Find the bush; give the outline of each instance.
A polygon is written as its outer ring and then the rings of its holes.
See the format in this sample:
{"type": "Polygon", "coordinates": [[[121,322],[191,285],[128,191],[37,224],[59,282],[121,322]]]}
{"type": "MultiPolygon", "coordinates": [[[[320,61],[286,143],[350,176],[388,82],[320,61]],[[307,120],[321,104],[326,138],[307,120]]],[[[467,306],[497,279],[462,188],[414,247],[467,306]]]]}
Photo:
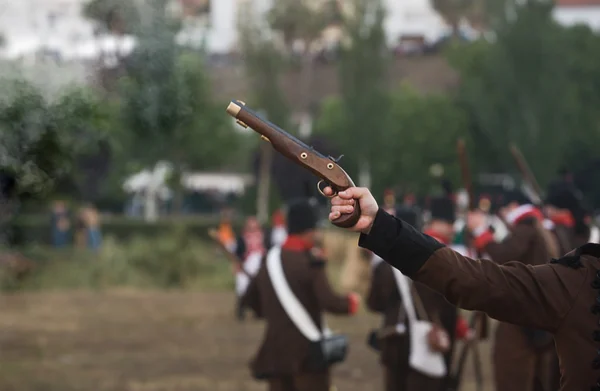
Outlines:
{"type": "MultiPolygon", "coordinates": [[[[124,217],[112,217],[103,219],[101,229],[105,237],[112,236],[120,242],[128,241],[136,237],[150,240],[168,235],[179,226],[183,226],[191,237],[199,239],[208,239],[207,230],[218,225],[218,217],[212,218],[184,218],[160,220],[154,223],[149,223],[142,220],[124,217]]],[[[50,218],[42,216],[22,216],[15,220],[12,226],[11,243],[16,246],[33,245],[51,245],[51,235],[50,218]]],[[[233,229],[238,229],[241,224],[236,224],[233,229]]]]}
{"type": "Polygon", "coordinates": [[[30,276],[23,281],[18,282],[6,276],[4,280],[0,279],[0,287],[6,290],[101,289],[112,287],[161,288],[197,288],[205,290],[233,288],[233,279],[230,266],[226,258],[215,249],[210,243],[193,238],[182,224],[169,235],[161,235],[151,240],[138,236],[126,243],[120,242],[111,237],[106,239],[99,253],[74,249],[58,250],[41,246],[33,246],[22,250],[25,255],[37,262],[38,266],[30,276]]]}

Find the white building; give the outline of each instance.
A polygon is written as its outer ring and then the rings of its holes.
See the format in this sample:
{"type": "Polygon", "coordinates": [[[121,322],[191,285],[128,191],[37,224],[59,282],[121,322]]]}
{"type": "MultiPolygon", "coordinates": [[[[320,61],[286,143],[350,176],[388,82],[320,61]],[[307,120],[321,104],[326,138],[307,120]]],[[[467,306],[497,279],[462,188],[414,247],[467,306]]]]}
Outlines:
{"type": "Polygon", "coordinates": [[[553,12],[555,19],[560,23],[567,26],[571,26],[579,24],[587,25],[596,32],[600,32],[600,0],[557,0],[556,6],[553,12]]]}
{"type": "MultiPolygon", "coordinates": [[[[111,38],[98,39],[94,34],[95,26],[81,15],[83,6],[87,0],[0,0],[0,33],[6,37],[6,45],[0,52],[0,57],[30,61],[38,61],[36,54],[42,51],[63,61],[78,61],[95,59],[101,53],[117,49],[127,51],[132,49],[135,43],[131,38],[118,42],[111,38]]],[[[228,53],[235,50],[237,39],[237,18],[246,16],[239,12],[241,3],[252,4],[259,15],[267,12],[275,0],[173,0],[174,9],[182,8],[184,4],[203,4],[209,1],[208,14],[201,17],[184,17],[184,28],[177,39],[181,43],[205,43],[211,53],[228,53]]],[[[394,47],[402,36],[422,36],[426,42],[432,42],[447,34],[449,29],[442,18],[432,7],[429,0],[383,0],[387,10],[385,25],[389,44],[394,47]]],[[[600,0],[559,0],[554,13],[556,19],[566,25],[585,23],[596,29],[600,29],[600,0]]]]}

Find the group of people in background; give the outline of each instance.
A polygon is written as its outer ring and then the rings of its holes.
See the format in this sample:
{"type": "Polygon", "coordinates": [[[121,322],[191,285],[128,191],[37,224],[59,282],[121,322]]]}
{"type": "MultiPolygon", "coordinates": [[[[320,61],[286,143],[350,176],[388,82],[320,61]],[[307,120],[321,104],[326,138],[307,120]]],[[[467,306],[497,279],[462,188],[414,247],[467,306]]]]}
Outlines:
{"type": "Polygon", "coordinates": [[[85,248],[95,250],[100,248],[102,241],[99,213],[92,205],[86,205],[80,208],[75,216],[73,216],[65,201],[57,200],[52,204],[51,219],[51,227],[52,243],[54,247],[59,248],[69,247],[73,245],[78,248],[85,248]]]}
{"type": "MultiPolygon", "coordinates": [[[[236,291],[238,299],[238,316],[243,317],[243,308],[249,308],[267,323],[264,339],[251,364],[252,373],[257,379],[266,380],[271,391],[327,391],[331,389],[330,366],[344,359],[323,347],[335,339],[338,346],[347,342],[331,333],[323,321],[323,314],[354,315],[358,309],[361,298],[356,294],[340,295],[332,289],[325,272],[326,256],[317,239],[317,210],[309,200],[298,200],[286,205],[286,216],[279,210],[273,217],[271,230],[267,235],[254,217],[248,218],[240,236],[233,232],[227,210],[220,228],[220,241],[241,260],[236,269],[236,291]]],[[[551,184],[544,205],[536,204],[520,189],[507,190],[494,196],[480,195],[477,211],[469,213],[447,181],[442,182],[442,195],[430,197],[422,209],[417,206],[414,196],[406,195],[402,204],[398,206],[393,190],[386,191],[381,208],[463,255],[472,258],[486,258],[500,264],[515,260],[532,265],[542,264],[559,257],[584,243],[598,241],[598,233],[572,184],[563,179],[551,184]]],[[[457,384],[455,346],[458,340],[471,345],[487,338],[488,324],[485,314],[473,313],[470,322],[460,316],[459,310],[439,294],[407,277],[374,254],[364,250],[363,261],[371,264],[370,283],[365,303],[370,311],[381,314],[383,322],[367,336],[368,345],[379,354],[386,391],[417,390],[447,391],[457,384]],[[426,334],[421,335],[423,323],[431,325],[426,334]]],[[[552,335],[544,331],[524,328],[500,322],[495,331],[492,359],[495,391],[558,391],[560,371],[552,335]]]]}

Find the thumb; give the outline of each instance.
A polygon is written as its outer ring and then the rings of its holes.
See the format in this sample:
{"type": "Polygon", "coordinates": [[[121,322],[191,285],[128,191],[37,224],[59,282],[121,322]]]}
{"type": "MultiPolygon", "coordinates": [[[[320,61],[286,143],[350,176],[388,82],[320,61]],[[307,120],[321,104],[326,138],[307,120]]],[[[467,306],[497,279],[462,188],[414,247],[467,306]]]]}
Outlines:
{"type": "Polygon", "coordinates": [[[343,191],[338,194],[342,199],[350,200],[351,199],[360,199],[369,193],[367,188],[357,187],[352,187],[343,191]]]}

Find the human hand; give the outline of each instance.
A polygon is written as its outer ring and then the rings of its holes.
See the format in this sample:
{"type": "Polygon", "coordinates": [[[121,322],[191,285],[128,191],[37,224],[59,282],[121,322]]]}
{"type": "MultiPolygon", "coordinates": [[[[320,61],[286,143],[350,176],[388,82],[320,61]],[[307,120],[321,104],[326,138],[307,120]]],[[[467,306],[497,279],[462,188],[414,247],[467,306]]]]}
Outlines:
{"type": "MultiPolygon", "coordinates": [[[[370,232],[376,215],[378,211],[379,207],[375,199],[367,188],[353,187],[339,193],[331,199],[331,211],[329,215],[330,222],[336,220],[343,214],[353,214],[355,202],[358,201],[361,211],[361,215],[357,223],[352,227],[348,228],[349,230],[366,234],[370,232]]],[[[331,187],[326,187],[323,192],[327,196],[333,195],[334,193],[331,187]]]]}

